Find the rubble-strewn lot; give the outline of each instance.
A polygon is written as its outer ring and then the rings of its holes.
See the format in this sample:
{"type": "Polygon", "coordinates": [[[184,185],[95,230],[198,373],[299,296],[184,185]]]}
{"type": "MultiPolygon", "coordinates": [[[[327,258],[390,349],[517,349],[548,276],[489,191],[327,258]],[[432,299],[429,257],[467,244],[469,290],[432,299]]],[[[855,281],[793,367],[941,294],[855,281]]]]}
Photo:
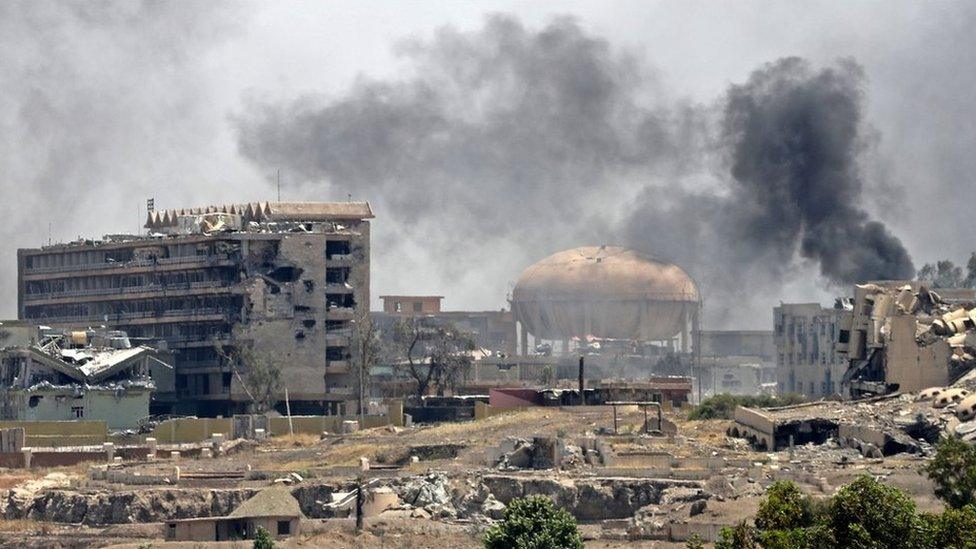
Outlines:
{"type": "MultiPolygon", "coordinates": [[[[12,472],[0,499],[0,510],[7,521],[2,546],[104,546],[128,542],[134,547],[151,540],[154,547],[182,546],[163,542],[165,520],[226,515],[247,498],[270,485],[287,486],[306,517],[302,533],[282,546],[391,547],[478,546],[482,532],[500,516],[505,503],[516,497],[544,493],[577,517],[588,546],[678,546],[693,533],[712,540],[720,528],[752,515],[765,486],[778,479],[793,479],[812,495],[826,495],[863,472],[882,477],[912,494],[923,509],[938,509],[930,484],[918,471],[924,452],[904,452],[881,458],[867,456],[836,438],[773,452],[757,452],[744,439],[727,436],[735,421],[687,421],[682,411],[666,413],[678,426],[678,435],[669,437],[642,433],[643,413],[624,411],[616,435],[609,407],[531,408],[475,422],[401,428],[385,427],[318,439],[306,436],[276,438],[253,444],[237,444],[234,451],[207,458],[181,458],[179,482],[165,476],[176,464],[166,460],[111,466],[130,474],[112,478],[160,478],[158,484],[134,485],[105,480],[104,471],[82,468],[12,472]],[[397,495],[395,504],[366,520],[366,531],[357,535],[345,504],[359,474],[363,474],[372,487],[397,495]],[[370,461],[370,471],[360,472],[361,457],[370,461]]],[[[897,418],[929,413],[936,419],[949,412],[920,412],[924,406],[906,396],[870,403],[811,405],[837,408],[836,415],[860,414],[897,418]]]]}

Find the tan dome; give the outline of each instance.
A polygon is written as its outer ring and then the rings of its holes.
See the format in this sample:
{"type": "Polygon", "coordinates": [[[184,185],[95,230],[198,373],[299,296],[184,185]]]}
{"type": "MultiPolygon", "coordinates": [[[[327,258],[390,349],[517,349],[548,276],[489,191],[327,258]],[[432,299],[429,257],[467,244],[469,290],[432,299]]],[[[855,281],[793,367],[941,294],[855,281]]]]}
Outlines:
{"type": "Polygon", "coordinates": [[[608,246],[589,246],[563,251],[550,256],[527,268],[522,274],[513,291],[512,307],[517,319],[535,336],[555,340],[591,335],[604,338],[634,339],[648,341],[668,339],[679,334],[696,310],[699,302],[698,290],[686,272],[676,265],[663,262],[630,249],[608,246]]]}

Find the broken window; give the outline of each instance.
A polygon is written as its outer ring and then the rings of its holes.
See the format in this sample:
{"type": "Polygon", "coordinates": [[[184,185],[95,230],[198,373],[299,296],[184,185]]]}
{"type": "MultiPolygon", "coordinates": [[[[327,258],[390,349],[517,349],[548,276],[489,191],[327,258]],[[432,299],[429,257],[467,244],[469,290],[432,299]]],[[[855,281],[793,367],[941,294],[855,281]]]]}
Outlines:
{"type": "Polygon", "coordinates": [[[413,312],[418,313],[423,311],[423,303],[419,301],[415,301],[414,303],[413,301],[413,312]]]}
{"type": "Polygon", "coordinates": [[[295,339],[298,340],[302,340],[306,337],[305,334],[303,330],[297,330],[295,333],[295,339]]]}
{"type": "Polygon", "coordinates": [[[351,252],[350,242],[346,240],[330,240],[326,242],[326,258],[331,260],[335,258],[335,256],[348,256],[351,252]]]}
{"type": "Polygon", "coordinates": [[[345,330],[349,326],[349,322],[344,320],[326,320],[325,328],[327,332],[333,332],[345,330]]]}
{"type": "Polygon", "coordinates": [[[337,361],[344,360],[348,358],[348,354],[345,347],[337,347],[331,346],[326,348],[326,359],[332,361],[337,361]]]}
{"type": "Polygon", "coordinates": [[[72,406],[71,409],[73,417],[77,419],[78,418],[83,418],[84,416],[84,407],[80,406],[72,406]]]}
{"type": "Polygon", "coordinates": [[[278,520],[277,523],[277,535],[280,536],[290,535],[291,531],[291,524],[290,520],[278,520]]]}
{"type": "Polygon", "coordinates": [[[349,267],[331,267],[326,269],[326,282],[329,284],[343,284],[347,282],[349,278],[351,270],[349,267]]]}
{"type": "Polygon", "coordinates": [[[316,324],[316,320],[314,319],[306,319],[302,321],[302,323],[305,328],[313,328],[316,324]]]}
{"type": "Polygon", "coordinates": [[[334,294],[326,294],[327,309],[344,308],[355,308],[355,301],[351,293],[336,293],[334,294]]]}
{"type": "Polygon", "coordinates": [[[401,302],[397,301],[394,305],[394,308],[396,312],[402,312],[402,306],[401,302]]]}
{"type": "Polygon", "coordinates": [[[268,277],[277,282],[294,282],[299,279],[303,271],[301,268],[290,266],[279,266],[267,273],[268,277]]]}
{"type": "Polygon", "coordinates": [[[310,293],[314,291],[314,288],[315,284],[313,280],[304,279],[303,281],[306,291],[306,292],[310,293]]]}

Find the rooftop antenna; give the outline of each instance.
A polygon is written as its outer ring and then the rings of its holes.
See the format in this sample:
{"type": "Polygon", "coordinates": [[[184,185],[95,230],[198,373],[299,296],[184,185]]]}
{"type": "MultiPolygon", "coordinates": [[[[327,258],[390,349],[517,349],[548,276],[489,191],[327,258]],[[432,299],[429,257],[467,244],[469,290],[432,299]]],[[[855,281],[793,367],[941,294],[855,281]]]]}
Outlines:
{"type": "Polygon", "coordinates": [[[347,193],[347,201],[350,202],[352,201],[352,197],[351,193],[347,193]]]}
{"type": "Polygon", "coordinates": [[[281,176],[280,178],[281,173],[280,168],[276,169],[277,192],[277,202],[281,203],[281,189],[280,185],[281,181],[281,176]]]}
{"type": "Polygon", "coordinates": [[[50,246],[52,243],[52,225],[51,221],[49,221],[48,228],[48,245],[50,246]]]}

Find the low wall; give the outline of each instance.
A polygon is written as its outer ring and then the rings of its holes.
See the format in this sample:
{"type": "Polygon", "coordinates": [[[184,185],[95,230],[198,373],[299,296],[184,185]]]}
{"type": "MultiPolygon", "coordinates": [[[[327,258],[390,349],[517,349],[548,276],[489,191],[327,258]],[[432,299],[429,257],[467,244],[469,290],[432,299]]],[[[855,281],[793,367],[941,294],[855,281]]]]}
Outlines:
{"type": "Polygon", "coordinates": [[[102,451],[68,451],[64,452],[44,451],[35,451],[31,453],[30,464],[31,468],[61,467],[72,466],[82,463],[89,462],[96,462],[103,463],[109,460],[106,452],[102,451]]]}
{"type": "Polygon", "coordinates": [[[0,421],[0,429],[21,428],[25,429],[25,446],[32,447],[83,446],[100,445],[108,440],[108,429],[105,421],[15,421],[0,421]]]}
{"type": "Polygon", "coordinates": [[[27,467],[26,456],[24,452],[0,452],[0,468],[18,469],[27,467]]]}
{"type": "MultiPolygon", "coordinates": [[[[175,444],[199,442],[209,439],[215,434],[223,434],[226,440],[233,438],[233,418],[178,418],[161,422],[148,437],[156,438],[158,444],[175,444]]],[[[268,434],[274,436],[288,435],[292,428],[295,434],[306,434],[318,436],[324,431],[340,433],[342,421],[357,421],[359,416],[292,416],[291,421],[286,417],[268,417],[268,434]]],[[[375,428],[391,424],[403,426],[402,405],[391,407],[391,413],[395,413],[393,422],[391,416],[383,415],[365,416],[363,428],[375,428]]]]}

